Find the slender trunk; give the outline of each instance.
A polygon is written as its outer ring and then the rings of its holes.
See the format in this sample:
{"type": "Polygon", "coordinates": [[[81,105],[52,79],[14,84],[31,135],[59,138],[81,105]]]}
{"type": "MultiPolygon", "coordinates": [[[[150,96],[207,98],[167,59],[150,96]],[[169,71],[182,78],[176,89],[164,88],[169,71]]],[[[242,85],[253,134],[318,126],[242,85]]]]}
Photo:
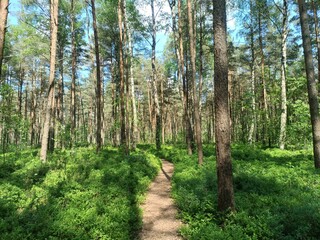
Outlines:
{"type": "Polygon", "coordinates": [[[115,84],[116,86],[115,80],[113,62],[113,58],[112,55],[110,59],[111,63],[111,90],[112,108],[112,115],[113,125],[111,135],[112,133],[112,142],[114,147],[117,146],[117,132],[116,127],[117,123],[116,106],[116,96],[115,91],[116,93],[116,89],[115,84]]]}
{"type": "MultiPolygon", "coordinates": [[[[249,144],[252,144],[254,141],[254,134],[256,126],[256,111],[255,92],[255,55],[253,34],[253,28],[252,23],[253,25],[252,21],[250,27],[251,48],[251,76],[250,83],[251,107],[251,115],[252,113],[251,120],[249,133],[248,140],[249,144]]],[[[252,9],[252,5],[251,3],[251,7],[252,9]]]]}
{"type": "Polygon", "coordinates": [[[124,0],[122,2],[122,6],[123,26],[123,45],[125,49],[125,67],[126,75],[125,80],[126,94],[125,109],[126,119],[125,123],[126,135],[126,149],[125,147],[126,154],[129,154],[130,146],[130,137],[131,139],[130,133],[131,129],[130,128],[130,118],[129,103],[130,99],[129,80],[129,63],[130,59],[129,48],[127,38],[128,32],[127,34],[128,29],[127,25],[126,6],[126,1],[124,0]]]}
{"type": "Polygon", "coordinates": [[[198,94],[197,90],[196,77],[196,50],[195,37],[193,28],[194,24],[192,11],[192,7],[191,0],[187,0],[188,18],[189,28],[190,46],[191,68],[191,73],[192,71],[191,77],[192,81],[194,104],[193,111],[194,109],[195,131],[196,141],[197,145],[198,157],[198,162],[200,166],[203,162],[202,137],[199,107],[198,94]]]}
{"type": "Polygon", "coordinates": [[[1,0],[0,3],[0,81],[1,83],[2,64],[3,60],[4,46],[6,29],[7,19],[8,14],[9,0],[1,0]]]}
{"type": "Polygon", "coordinates": [[[55,72],[56,53],[57,43],[58,18],[58,0],[51,0],[50,5],[50,30],[51,34],[50,49],[50,65],[49,86],[47,100],[47,104],[45,114],[45,120],[43,129],[43,133],[41,143],[40,158],[42,162],[47,162],[47,155],[49,136],[50,127],[51,115],[53,111],[54,103],[54,88],[55,82],[54,84],[55,72]]]}
{"type": "Polygon", "coordinates": [[[314,2],[314,0],[311,0],[312,7],[313,9],[313,13],[315,28],[315,33],[317,49],[317,53],[318,69],[318,83],[320,80],[320,45],[319,26],[319,22],[317,12],[317,8],[314,2]]]}
{"type": "Polygon", "coordinates": [[[319,108],[317,87],[315,79],[314,69],[313,64],[312,47],[310,37],[310,32],[308,22],[308,18],[307,11],[304,0],[298,0],[301,28],[303,44],[305,64],[306,70],[307,81],[308,91],[309,104],[311,119],[313,139],[313,144],[314,162],[315,168],[320,168],[320,125],[319,108]]]}
{"type": "Polygon", "coordinates": [[[201,115],[202,107],[201,102],[202,94],[203,76],[203,38],[203,21],[202,8],[202,4],[203,3],[199,2],[200,6],[200,19],[199,44],[199,62],[200,60],[199,67],[199,103],[200,101],[199,105],[200,121],[200,125],[201,123],[201,115]]]}
{"type": "Polygon", "coordinates": [[[190,126],[189,116],[188,111],[189,113],[188,104],[188,94],[187,87],[186,74],[184,64],[184,59],[183,38],[183,32],[182,5],[182,0],[178,0],[178,27],[179,47],[179,70],[181,78],[180,81],[184,82],[183,83],[183,96],[184,116],[184,122],[186,135],[186,139],[188,154],[192,156],[192,143],[190,135],[190,131],[191,131],[189,124],[190,126]]]}
{"type": "Polygon", "coordinates": [[[262,15],[261,11],[264,9],[259,9],[259,17],[258,21],[259,29],[259,45],[261,57],[261,81],[263,90],[262,91],[262,103],[263,107],[262,112],[263,112],[262,117],[263,121],[262,132],[262,141],[263,145],[266,145],[266,141],[268,133],[268,124],[269,126],[268,120],[269,122],[268,115],[267,95],[267,89],[265,75],[265,61],[263,45],[262,26],[262,15]]]}
{"type": "Polygon", "coordinates": [[[282,12],[283,16],[282,23],[282,35],[281,50],[282,54],[281,61],[281,114],[280,129],[279,146],[282,151],[285,147],[286,137],[287,113],[287,107],[286,86],[286,69],[287,53],[286,55],[287,49],[287,45],[286,40],[287,42],[288,28],[288,19],[287,12],[288,14],[287,7],[287,0],[283,0],[283,7],[282,12]]]}
{"type": "Polygon", "coordinates": [[[123,35],[122,8],[122,0],[119,0],[118,5],[118,16],[119,36],[119,65],[120,85],[120,141],[121,147],[127,148],[126,147],[126,131],[125,116],[125,112],[124,91],[124,75],[123,46],[123,35]]]}
{"type": "Polygon", "coordinates": [[[230,126],[230,116],[228,98],[228,58],[227,51],[226,18],[226,0],[216,0],[214,8],[214,69],[215,113],[215,125],[216,147],[217,176],[218,178],[218,210],[222,212],[229,210],[235,210],[232,174],[231,149],[231,144],[230,135],[231,131],[230,126]]]}
{"type": "Polygon", "coordinates": [[[133,72],[133,62],[132,60],[133,56],[132,41],[131,34],[131,30],[130,27],[128,33],[129,49],[129,53],[131,61],[130,62],[130,76],[131,94],[132,114],[132,128],[133,126],[132,135],[132,149],[135,151],[138,138],[138,134],[137,115],[136,105],[135,94],[135,88],[133,72]]]}
{"type": "Polygon", "coordinates": [[[156,118],[156,146],[159,151],[161,148],[161,124],[162,126],[161,119],[160,108],[159,104],[157,87],[156,74],[156,28],[155,15],[154,4],[154,0],[151,0],[152,21],[152,71],[152,78],[153,92],[155,108],[156,118]]]}
{"type": "MultiPolygon", "coordinates": [[[[64,126],[64,58],[64,48],[61,43],[59,51],[59,75],[60,73],[58,84],[58,90],[57,109],[57,117],[60,124],[60,128],[63,128],[64,126]]],[[[60,139],[61,142],[60,143],[62,149],[64,146],[64,139],[60,139]]]]}
{"type": "Polygon", "coordinates": [[[102,127],[101,104],[101,77],[100,64],[99,47],[98,34],[96,21],[95,6],[95,0],[91,0],[92,14],[93,20],[93,24],[94,38],[95,46],[96,66],[96,113],[96,120],[97,124],[96,141],[97,146],[96,149],[98,153],[101,149],[102,145],[101,131],[102,127]]]}
{"type": "Polygon", "coordinates": [[[76,47],[76,40],[75,23],[76,25],[75,19],[75,15],[74,0],[71,0],[71,47],[72,53],[71,72],[71,106],[70,111],[71,135],[71,139],[70,143],[71,147],[73,147],[75,143],[76,139],[75,137],[76,121],[76,110],[77,112],[76,105],[76,60],[77,56],[76,47]]]}

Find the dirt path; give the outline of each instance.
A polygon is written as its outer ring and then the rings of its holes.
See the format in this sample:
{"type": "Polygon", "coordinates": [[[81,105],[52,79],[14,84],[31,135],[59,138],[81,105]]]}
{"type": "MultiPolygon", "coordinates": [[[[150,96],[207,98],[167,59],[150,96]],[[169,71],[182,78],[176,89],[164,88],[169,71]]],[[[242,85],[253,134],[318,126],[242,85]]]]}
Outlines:
{"type": "Polygon", "coordinates": [[[162,170],[151,185],[148,191],[147,195],[146,200],[142,206],[143,212],[143,228],[140,236],[142,240],[174,240],[183,239],[178,235],[177,231],[181,225],[180,221],[176,219],[177,212],[173,201],[170,196],[171,186],[170,180],[174,169],[173,164],[167,161],[163,160],[162,165],[162,170]]]}

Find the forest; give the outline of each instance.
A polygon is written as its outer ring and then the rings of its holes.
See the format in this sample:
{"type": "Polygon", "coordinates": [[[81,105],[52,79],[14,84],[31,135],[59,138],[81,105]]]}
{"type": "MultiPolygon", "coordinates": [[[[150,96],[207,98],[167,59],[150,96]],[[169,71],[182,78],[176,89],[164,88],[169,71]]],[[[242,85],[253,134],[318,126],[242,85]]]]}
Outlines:
{"type": "Polygon", "coordinates": [[[178,212],[176,217],[184,224],[177,231],[181,239],[284,239],[320,239],[320,126],[319,103],[320,58],[320,0],[212,0],[0,0],[0,239],[143,239],[140,234],[144,223],[142,206],[150,185],[158,174],[163,172],[163,160],[171,162],[174,167],[170,193],[178,212]]]}

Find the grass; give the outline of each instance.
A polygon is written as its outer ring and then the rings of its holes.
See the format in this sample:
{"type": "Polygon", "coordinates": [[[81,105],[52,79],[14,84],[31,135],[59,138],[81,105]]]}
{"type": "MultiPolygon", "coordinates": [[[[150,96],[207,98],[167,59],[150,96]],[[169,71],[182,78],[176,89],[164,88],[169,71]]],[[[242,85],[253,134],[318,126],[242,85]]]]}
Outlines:
{"type": "Polygon", "coordinates": [[[19,153],[10,153],[0,159],[0,225],[1,239],[136,239],[142,223],[139,205],[151,181],[160,169],[160,162],[154,155],[138,151],[128,156],[123,155],[115,149],[107,148],[97,155],[94,149],[80,148],[72,152],[68,151],[58,152],[50,156],[49,164],[41,164],[37,157],[38,151],[27,151],[19,153]]]}
{"type": "Polygon", "coordinates": [[[173,196],[180,211],[180,216],[186,224],[181,230],[181,234],[187,239],[283,239],[320,239],[320,172],[314,168],[311,151],[283,151],[276,149],[262,149],[245,146],[234,146],[232,151],[233,161],[235,199],[237,211],[226,216],[220,214],[216,211],[217,193],[214,146],[205,146],[204,151],[205,158],[203,167],[197,166],[197,156],[188,156],[184,149],[165,145],[158,155],[174,162],[175,166],[175,173],[172,179],[173,183],[173,196]]]}
{"type": "Polygon", "coordinates": [[[0,155],[0,239],[136,239],[142,223],[139,206],[150,183],[160,169],[159,157],[172,161],[175,165],[175,172],[172,179],[173,189],[172,194],[180,210],[179,214],[185,224],[180,231],[185,238],[190,240],[207,239],[278,239],[282,240],[299,239],[320,239],[320,171],[314,169],[311,151],[281,151],[277,149],[262,149],[240,145],[234,146],[232,150],[236,207],[236,212],[223,215],[216,211],[217,193],[214,146],[204,146],[205,163],[201,168],[197,164],[197,155],[189,156],[182,145],[166,146],[157,152],[154,145],[140,145],[138,150],[129,156],[124,155],[116,149],[110,148],[104,149],[100,154],[96,154],[94,149],[86,148],[78,148],[73,151],[60,151],[51,155],[48,164],[40,164],[37,149],[0,155]]]}

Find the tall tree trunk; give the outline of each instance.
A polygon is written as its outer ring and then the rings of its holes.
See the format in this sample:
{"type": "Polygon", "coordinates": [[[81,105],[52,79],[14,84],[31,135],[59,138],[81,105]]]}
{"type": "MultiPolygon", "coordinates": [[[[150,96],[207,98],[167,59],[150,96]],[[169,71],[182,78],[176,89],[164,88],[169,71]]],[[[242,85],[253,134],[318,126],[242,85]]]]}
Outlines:
{"type": "Polygon", "coordinates": [[[214,69],[215,113],[215,125],[216,147],[217,174],[218,180],[218,210],[222,212],[229,210],[235,210],[232,174],[231,149],[231,137],[230,118],[228,98],[228,65],[227,46],[226,23],[226,0],[216,0],[214,3],[214,69]]]}
{"type": "Polygon", "coordinates": [[[201,127],[201,122],[199,108],[199,104],[197,88],[196,79],[196,51],[195,47],[196,47],[194,31],[193,27],[194,25],[191,0],[187,0],[188,18],[189,28],[190,46],[191,68],[191,73],[192,71],[191,77],[192,81],[194,104],[193,111],[194,109],[195,130],[195,134],[197,146],[198,158],[198,163],[201,165],[203,162],[202,136],[201,127]]]}
{"type": "Polygon", "coordinates": [[[192,156],[192,142],[191,138],[192,134],[190,134],[191,130],[190,121],[188,112],[189,112],[188,106],[189,106],[188,102],[188,98],[187,83],[186,74],[184,64],[184,59],[183,38],[183,32],[182,5],[182,0],[178,0],[178,27],[179,47],[179,70],[181,78],[180,80],[183,82],[183,96],[184,116],[184,122],[186,135],[186,139],[188,154],[192,156]]]}
{"type": "Polygon", "coordinates": [[[128,33],[129,50],[130,60],[130,80],[131,94],[132,114],[132,149],[135,150],[138,139],[138,128],[137,121],[138,123],[137,116],[136,104],[135,95],[135,88],[133,72],[133,60],[132,62],[133,54],[132,42],[131,33],[131,29],[129,26],[128,33]]]}
{"type": "Polygon", "coordinates": [[[9,0],[1,0],[0,3],[0,83],[1,81],[2,65],[4,49],[4,45],[6,29],[7,19],[8,14],[9,0]]]}
{"type": "Polygon", "coordinates": [[[123,45],[125,49],[125,85],[126,89],[125,94],[126,92],[125,105],[125,113],[126,115],[125,119],[126,139],[126,146],[125,151],[126,149],[126,154],[129,154],[130,148],[130,138],[131,140],[130,131],[131,131],[130,126],[130,116],[129,103],[130,99],[129,80],[129,73],[130,75],[129,68],[129,63],[130,59],[129,48],[127,39],[128,33],[127,34],[128,30],[127,24],[128,24],[126,13],[126,1],[123,0],[121,8],[122,8],[123,24],[123,45]]]}
{"type": "MultiPolygon", "coordinates": [[[[252,144],[254,141],[254,136],[256,125],[256,110],[255,91],[255,58],[254,41],[253,24],[252,20],[253,16],[252,15],[251,17],[250,29],[251,49],[251,67],[250,65],[251,71],[250,87],[251,103],[251,120],[248,139],[249,144],[252,144]]],[[[251,16],[252,14],[252,1],[250,2],[250,6],[251,16]]]]}
{"type": "Polygon", "coordinates": [[[287,50],[287,45],[286,40],[287,42],[288,28],[288,15],[287,0],[283,0],[283,6],[282,13],[283,17],[282,22],[282,29],[281,36],[282,34],[281,49],[281,54],[282,52],[281,61],[281,112],[280,129],[279,146],[282,151],[285,147],[286,137],[287,114],[287,106],[286,85],[286,72],[287,50]]]}
{"type": "Polygon", "coordinates": [[[312,49],[310,37],[310,32],[308,22],[307,10],[305,4],[305,0],[298,0],[301,28],[303,44],[307,80],[308,92],[309,104],[311,119],[313,139],[313,144],[314,162],[315,168],[320,168],[320,125],[319,108],[317,87],[315,79],[314,69],[313,62],[312,49]]]}
{"type": "Polygon", "coordinates": [[[76,121],[76,110],[77,112],[76,105],[76,62],[77,58],[76,43],[76,38],[75,23],[76,25],[75,17],[75,13],[74,0],[71,0],[71,49],[72,53],[71,70],[71,98],[70,111],[71,137],[70,145],[73,147],[75,143],[76,139],[75,137],[76,121]]]}
{"type": "Polygon", "coordinates": [[[259,7],[259,12],[258,16],[259,34],[259,45],[261,57],[261,73],[262,93],[262,107],[263,105],[262,113],[263,111],[262,118],[263,122],[262,131],[262,141],[263,145],[267,145],[266,144],[268,133],[268,125],[269,125],[267,98],[267,89],[265,75],[265,64],[264,49],[263,45],[262,26],[262,19],[264,8],[259,7]]]}
{"type": "Polygon", "coordinates": [[[153,92],[155,108],[156,118],[156,146],[159,151],[161,148],[161,124],[162,126],[161,119],[160,108],[159,104],[157,87],[156,74],[156,24],[155,13],[154,4],[154,0],[151,0],[152,21],[152,71],[152,78],[153,92]]]}
{"type": "Polygon", "coordinates": [[[314,4],[314,0],[311,0],[312,7],[313,9],[313,13],[315,28],[315,33],[317,49],[318,71],[318,83],[320,80],[320,45],[319,26],[319,22],[317,14],[317,8],[315,2],[314,4]]]}
{"type": "Polygon", "coordinates": [[[93,21],[94,38],[95,46],[96,66],[96,112],[97,110],[96,119],[97,126],[96,139],[97,148],[96,146],[97,153],[101,150],[102,144],[101,132],[102,128],[102,124],[101,103],[101,91],[102,93],[101,86],[101,75],[100,64],[99,47],[98,34],[96,21],[95,6],[95,0],[91,0],[92,13],[93,21]]]}
{"type": "MultiPolygon", "coordinates": [[[[60,73],[58,84],[58,89],[57,108],[57,117],[60,124],[60,128],[64,128],[64,48],[60,42],[60,48],[58,52],[59,56],[59,75],[60,73]]],[[[60,147],[63,148],[64,146],[64,139],[60,139],[60,147]]]]}
{"type": "Polygon", "coordinates": [[[125,111],[124,90],[124,69],[123,42],[123,33],[122,10],[122,0],[119,0],[118,5],[118,16],[119,36],[119,66],[120,86],[120,136],[120,141],[121,147],[127,148],[126,147],[126,132],[125,115],[125,111]]]}
{"type": "Polygon", "coordinates": [[[54,88],[55,82],[54,84],[55,72],[56,53],[57,43],[58,18],[58,5],[59,0],[50,0],[50,31],[51,35],[50,42],[50,65],[49,86],[47,100],[47,104],[45,114],[45,120],[43,129],[43,133],[41,143],[40,158],[42,162],[46,162],[47,158],[47,154],[50,128],[51,115],[53,111],[54,103],[54,88]]]}

